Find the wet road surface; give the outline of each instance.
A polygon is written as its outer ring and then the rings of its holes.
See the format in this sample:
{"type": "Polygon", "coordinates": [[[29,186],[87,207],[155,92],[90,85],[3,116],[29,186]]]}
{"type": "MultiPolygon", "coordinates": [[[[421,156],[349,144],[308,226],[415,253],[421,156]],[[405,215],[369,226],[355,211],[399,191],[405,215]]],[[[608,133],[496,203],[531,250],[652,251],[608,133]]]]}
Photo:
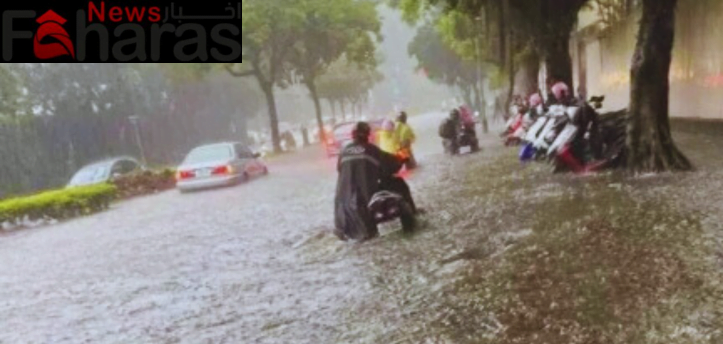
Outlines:
{"type": "MultiPolygon", "coordinates": [[[[181,195],[174,191],[117,204],[108,212],[62,224],[6,234],[0,240],[0,343],[334,343],[342,332],[347,332],[342,321],[344,311],[363,301],[371,288],[361,272],[367,263],[353,255],[354,245],[338,243],[327,234],[333,224],[333,195],[335,184],[335,161],[326,158],[320,148],[311,148],[294,155],[286,156],[270,162],[271,175],[238,187],[181,195]],[[305,250],[309,242],[323,242],[321,252],[305,250]]],[[[429,114],[412,120],[420,136],[434,138],[434,130],[441,114],[429,114]]],[[[417,147],[422,163],[426,154],[437,154],[437,142],[423,139],[417,147]]]]}
{"type": "Polygon", "coordinates": [[[415,146],[422,167],[409,178],[418,203],[430,212],[422,220],[422,229],[409,239],[391,227],[383,227],[381,239],[365,244],[340,243],[331,235],[335,165],[318,147],[270,161],[271,175],[238,187],[184,195],[170,192],[117,204],[108,212],[58,225],[6,234],[0,237],[0,343],[300,343],[456,343],[529,343],[543,334],[551,343],[598,342],[622,344],[644,334],[650,343],[721,343],[723,323],[723,277],[705,269],[715,263],[723,270],[723,236],[720,189],[723,170],[718,154],[720,135],[699,135],[697,128],[675,138],[699,168],[695,173],[633,178],[606,173],[598,176],[552,176],[546,164],[519,165],[513,149],[503,149],[494,135],[485,136],[483,153],[451,159],[442,156],[435,129],[443,114],[428,114],[411,119],[422,140],[415,146]],[[718,244],[718,258],[704,255],[718,244]],[[653,234],[642,240],[629,233],[653,234]],[[600,292],[598,285],[612,292],[600,292]]]}

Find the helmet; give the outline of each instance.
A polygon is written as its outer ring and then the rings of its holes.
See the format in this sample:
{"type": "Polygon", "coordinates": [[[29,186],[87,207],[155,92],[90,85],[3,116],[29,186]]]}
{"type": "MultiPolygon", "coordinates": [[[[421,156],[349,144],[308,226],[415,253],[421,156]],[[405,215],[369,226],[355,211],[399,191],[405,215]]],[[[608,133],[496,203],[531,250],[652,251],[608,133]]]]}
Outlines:
{"type": "Polygon", "coordinates": [[[393,121],[387,119],[382,122],[382,130],[387,131],[392,131],[395,129],[395,125],[393,121]]]}
{"type": "Polygon", "coordinates": [[[536,107],[542,104],[542,99],[539,93],[534,93],[536,94],[531,95],[529,99],[529,103],[531,107],[536,107]]]}
{"type": "Polygon", "coordinates": [[[553,94],[558,101],[563,100],[569,96],[570,94],[569,87],[563,82],[559,82],[554,85],[553,85],[551,89],[553,94]]]}

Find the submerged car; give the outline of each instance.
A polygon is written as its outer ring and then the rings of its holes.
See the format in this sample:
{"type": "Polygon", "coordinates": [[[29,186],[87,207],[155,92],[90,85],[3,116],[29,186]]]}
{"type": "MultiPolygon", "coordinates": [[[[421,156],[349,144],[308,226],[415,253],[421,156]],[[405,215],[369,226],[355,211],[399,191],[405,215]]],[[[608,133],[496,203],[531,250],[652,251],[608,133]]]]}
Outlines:
{"type": "Polygon", "coordinates": [[[72,187],[92,185],[108,182],[118,177],[140,171],[145,170],[141,163],[131,157],[116,157],[87,165],[76,172],[66,187],[72,187]]]}
{"type": "Polygon", "coordinates": [[[178,188],[181,192],[226,186],[233,186],[258,176],[268,174],[268,168],[258,159],[261,155],[253,153],[247,146],[240,143],[232,142],[228,143],[221,143],[201,146],[194,149],[187,155],[183,162],[177,169],[176,179],[178,188]]]}

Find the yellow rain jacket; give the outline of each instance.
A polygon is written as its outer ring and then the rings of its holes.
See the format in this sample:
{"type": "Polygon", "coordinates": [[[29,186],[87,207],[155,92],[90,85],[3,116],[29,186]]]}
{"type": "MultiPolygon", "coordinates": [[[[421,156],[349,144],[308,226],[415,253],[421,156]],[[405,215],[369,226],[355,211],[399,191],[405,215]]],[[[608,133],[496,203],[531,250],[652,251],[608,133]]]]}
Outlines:
{"type": "Polygon", "coordinates": [[[412,129],[408,124],[402,123],[397,121],[395,124],[396,126],[396,134],[399,144],[403,146],[406,145],[408,146],[406,148],[412,147],[410,146],[416,141],[416,137],[412,129]]]}
{"type": "Polygon", "coordinates": [[[396,154],[399,149],[399,141],[395,131],[389,131],[381,130],[378,132],[379,140],[379,145],[380,149],[388,153],[392,154],[396,154]]]}

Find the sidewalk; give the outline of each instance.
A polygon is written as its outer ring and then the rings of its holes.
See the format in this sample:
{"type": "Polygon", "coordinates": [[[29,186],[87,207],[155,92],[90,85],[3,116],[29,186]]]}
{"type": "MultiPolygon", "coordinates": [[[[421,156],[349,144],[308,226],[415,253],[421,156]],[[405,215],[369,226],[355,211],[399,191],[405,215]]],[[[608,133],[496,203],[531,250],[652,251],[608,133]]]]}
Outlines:
{"type": "Polygon", "coordinates": [[[343,315],[350,325],[338,342],[389,343],[573,343],[723,343],[723,195],[723,166],[719,154],[723,136],[700,134],[696,129],[676,132],[676,140],[698,168],[698,172],[633,178],[616,172],[587,177],[553,175],[546,164],[519,165],[515,150],[502,147],[494,136],[485,137],[486,148],[482,154],[453,159],[440,156],[424,165],[413,186],[420,203],[429,210],[423,229],[411,239],[393,233],[371,244],[361,245],[352,253],[369,262],[368,277],[377,296],[343,315]]]}

